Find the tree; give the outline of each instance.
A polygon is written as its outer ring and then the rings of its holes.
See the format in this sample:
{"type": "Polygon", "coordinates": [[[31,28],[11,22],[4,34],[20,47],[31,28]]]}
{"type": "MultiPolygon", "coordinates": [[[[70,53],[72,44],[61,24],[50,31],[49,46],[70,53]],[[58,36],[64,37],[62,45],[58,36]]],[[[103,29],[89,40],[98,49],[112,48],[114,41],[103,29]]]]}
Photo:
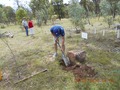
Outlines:
{"type": "Polygon", "coordinates": [[[64,9],[63,10],[65,19],[66,18],[68,18],[69,17],[68,12],[68,8],[69,4],[64,4],[64,9]]]}
{"type": "Polygon", "coordinates": [[[0,6],[0,23],[2,23],[3,17],[2,16],[3,10],[0,6]]]}
{"type": "Polygon", "coordinates": [[[94,7],[93,3],[89,0],[81,0],[80,2],[80,6],[81,4],[84,8],[86,12],[85,14],[89,24],[90,24],[89,16],[91,15],[89,15],[91,10],[92,13],[94,7]]]}
{"type": "Polygon", "coordinates": [[[54,16],[54,9],[53,5],[50,4],[49,8],[48,9],[49,18],[50,20],[53,14],[54,16]]]}
{"type": "Polygon", "coordinates": [[[118,11],[117,12],[119,16],[118,19],[117,19],[120,24],[120,0],[117,4],[118,11]]]}
{"type": "Polygon", "coordinates": [[[111,8],[110,3],[106,0],[102,0],[100,3],[100,9],[103,16],[106,16],[111,14],[111,8]]]}
{"type": "Polygon", "coordinates": [[[104,21],[107,22],[107,23],[109,26],[110,29],[110,26],[113,22],[113,18],[109,15],[111,15],[111,7],[110,3],[106,0],[104,0],[100,2],[100,6],[101,12],[104,18],[104,21]]]}
{"type": "Polygon", "coordinates": [[[100,0],[92,0],[95,6],[95,13],[96,15],[100,13],[100,5],[99,7],[100,0]]]}
{"type": "Polygon", "coordinates": [[[78,30],[79,26],[84,32],[85,29],[83,23],[83,19],[85,14],[85,10],[81,5],[80,7],[79,3],[73,0],[72,0],[71,5],[69,7],[68,14],[69,12],[69,17],[70,17],[72,22],[75,26],[76,30],[78,30]]]}
{"type": "Polygon", "coordinates": [[[54,13],[59,16],[57,17],[61,20],[62,17],[63,19],[64,15],[64,7],[63,0],[51,0],[52,3],[51,3],[54,7],[54,13]]]}
{"type": "Polygon", "coordinates": [[[48,13],[49,1],[50,0],[31,0],[30,5],[31,8],[33,12],[37,18],[38,27],[39,26],[40,26],[43,21],[46,25],[49,15],[48,17],[48,13]]]}
{"type": "Polygon", "coordinates": [[[23,17],[27,17],[27,13],[23,8],[19,8],[16,12],[16,18],[19,24],[20,23],[21,23],[23,17]]]}
{"type": "Polygon", "coordinates": [[[5,12],[7,19],[7,23],[14,22],[15,22],[15,12],[13,8],[9,6],[5,7],[3,9],[4,13],[5,12]]]}
{"type": "Polygon", "coordinates": [[[2,14],[2,23],[7,24],[8,20],[6,13],[3,11],[2,14]]]}
{"type": "Polygon", "coordinates": [[[118,11],[117,11],[120,16],[120,0],[117,4],[118,11]]]}
{"type": "Polygon", "coordinates": [[[0,4],[0,8],[3,8],[3,6],[4,5],[0,4]]]}
{"type": "Polygon", "coordinates": [[[0,17],[0,23],[4,23],[5,24],[7,20],[7,18],[6,14],[3,9],[4,8],[0,8],[0,14],[1,12],[0,17]]]}
{"type": "Polygon", "coordinates": [[[18,6],[18,10],[20,7],[20,1],[18,0],[13,0],[15,1],[17,6],[18,6]]]}
{"type": "Polygon", "coordinates": [[[111,9],[110,7],[111,13],[113,17],[114,19],[115,17],[118,9],[117,6],[117,2],[118,4],[119,0],[107,0],[109,3],[111,7],[111,9]]]}

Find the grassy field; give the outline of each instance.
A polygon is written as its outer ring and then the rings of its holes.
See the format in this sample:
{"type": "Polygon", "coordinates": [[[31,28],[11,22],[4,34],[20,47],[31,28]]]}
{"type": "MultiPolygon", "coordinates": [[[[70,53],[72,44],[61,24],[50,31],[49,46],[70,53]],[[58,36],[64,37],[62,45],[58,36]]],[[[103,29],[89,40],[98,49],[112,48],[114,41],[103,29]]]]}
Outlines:
{"type": "Polygon", "coordinates": [[[49,21],[48,25],[44,25],[41,27],[34,26],[35,34],[35,39],[30,36],[26,37],[25,32],[20,29],[20,26],[15,25],[11,25],[5,28],[0,30],[2,32],[9,31],[14,33],[14,38],[2,38],[0,41],[0,68],[2,72],[3,76],[3,80],[1,81],[0,82],[0,90],[119,90],[120,86],[120,48],[119,44],[116,48],[115,41],[117,40],[115,31],[111,28],[105,28],[106,24],[104,23],[103,22],[101,18],[99,22],[96,18],[92,19],[91,20],[91,24],[92,22],[93,26],[85,24],[86,32],[88,32],[88,39],[83,39],[81,38],[81,34],[76,34],[73,26],[68,19],[62,19],[60,22],[58,19],[57,23],[61,24],[65,29],[66,35],[66,52],[70,50],[85,50],[87,53],[86,62],[84,63],[91,66],[96,70],[97,74],[93,79],[92,77],[92,81],[86,81],[76,82],[73,73],[62,70],[62,66],[58,63],[61,58],[61,54],[60,49],[58,53],[59,53],[58,57],[54,59],[52,56],[54,52],[53,43],[53,38],[49,30],[52,25],[51,25],[49,21]],[[30,75],[35,75],[23,81],[19,81],[27,77],[32,76],[30,75]],[[96,27],[96,34],[94,34],[94,30],[96,27]],[[103,30],[105,30],[105,34],[103,37],[103,30]],[[8,46],[9,45],[12,51],[12,54],[8,46]],[[40,71],[46,70],[48,71],[42,72],[40,71]],[[36,74],[37,72],[41,72],[41,73],[36,74]],[[71,38],[68,37],[71,36],[71,38]]]}

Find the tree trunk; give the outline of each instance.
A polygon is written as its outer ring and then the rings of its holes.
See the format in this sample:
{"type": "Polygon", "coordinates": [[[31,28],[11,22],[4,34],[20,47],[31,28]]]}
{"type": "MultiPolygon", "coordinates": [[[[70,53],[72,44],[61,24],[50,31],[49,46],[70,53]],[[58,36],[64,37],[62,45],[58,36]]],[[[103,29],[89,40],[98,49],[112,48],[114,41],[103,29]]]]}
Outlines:
{"type": "Polygon", "coordinates": [[[116,10],[114,8],[113,13],[113,18],[115,18],[116,14],[116,10]]]}
{"type": "Polygon", "coordinates": [[[89,10],[87,6],[86,7],[87,9],[86,14],[88,22],[89,26],[90,25],[89,14],[89,10]]]}

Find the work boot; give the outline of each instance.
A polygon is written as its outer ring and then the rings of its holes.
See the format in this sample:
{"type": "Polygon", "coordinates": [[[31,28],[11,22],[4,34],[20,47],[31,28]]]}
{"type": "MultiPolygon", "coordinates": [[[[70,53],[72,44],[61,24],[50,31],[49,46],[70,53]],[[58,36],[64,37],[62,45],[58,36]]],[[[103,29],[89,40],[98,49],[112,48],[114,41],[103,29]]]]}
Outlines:
{"type": "Polygon", "coordinates": [[[57,55],[59,54],[55,53],[54,52],[53,57],[57,57],[57,55]]]}

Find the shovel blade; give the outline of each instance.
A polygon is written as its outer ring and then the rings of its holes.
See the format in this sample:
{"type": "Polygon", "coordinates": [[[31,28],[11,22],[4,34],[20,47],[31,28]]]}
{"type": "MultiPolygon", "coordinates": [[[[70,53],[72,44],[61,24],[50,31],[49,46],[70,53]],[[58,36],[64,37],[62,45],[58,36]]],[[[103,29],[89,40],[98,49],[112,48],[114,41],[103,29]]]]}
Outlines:
{"type": "Polygon", "coordinates": [[[64,54],[62,58],[65,64],[65,66],[69,66],[70,64],[69,58],[64,56],[64,54]]]}

